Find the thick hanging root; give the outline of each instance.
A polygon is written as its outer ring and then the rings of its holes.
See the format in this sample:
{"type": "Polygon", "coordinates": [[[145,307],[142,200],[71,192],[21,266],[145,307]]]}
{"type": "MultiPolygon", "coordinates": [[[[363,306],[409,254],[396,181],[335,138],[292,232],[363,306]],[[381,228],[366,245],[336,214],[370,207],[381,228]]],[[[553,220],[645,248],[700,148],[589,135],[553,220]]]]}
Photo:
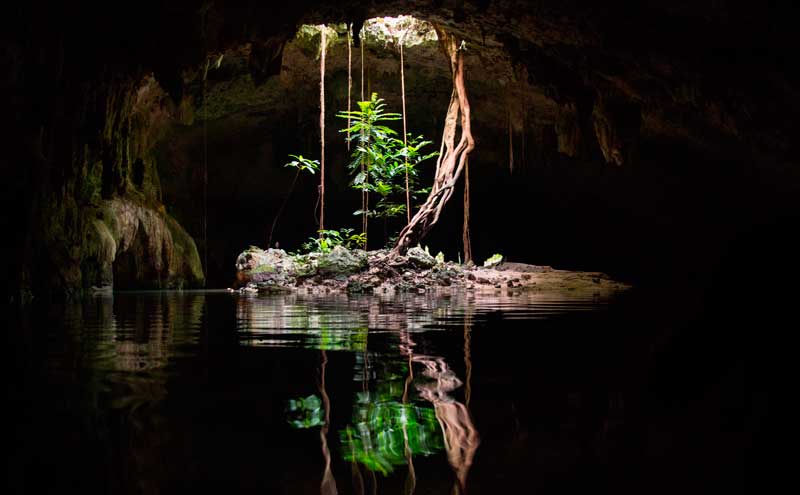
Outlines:
{"type": "Polygon", "coordinates": [[[421,240],[438,220],[444,206],[453,194],[454,187],[464,168],[468,155],[475,146],[471,131],[470,109],[464,82],[464,73],[463,54],[455,38],[437,27],[437,32],[442,46],[450,60],[454,87],[445,121],[442,145],[443,153],[438,157],[434,182],[430,193],[426,201],[402,231],[393,250],[394,254],[402,254],[421,240]],[[458,144],[455,144],[456,129],[460,113],[462,131],[458,144]]]}

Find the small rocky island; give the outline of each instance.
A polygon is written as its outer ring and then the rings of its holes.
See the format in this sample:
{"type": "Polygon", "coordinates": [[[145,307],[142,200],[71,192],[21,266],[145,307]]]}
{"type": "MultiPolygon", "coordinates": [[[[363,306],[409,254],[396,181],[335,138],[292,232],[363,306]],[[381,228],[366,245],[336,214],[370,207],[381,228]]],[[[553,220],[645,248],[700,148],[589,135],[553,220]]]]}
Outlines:
{"type": "Polygon", "coordinates": [[[262,249],[252,246],[237,257],[237,286],[229,290],[245,293],[297,292],[310,294],[331,293],[343,293],[390,294],[394,293],[460,290],[488,291],[509,290],[560,291],[607,294],[628,289],[629,285],[613,280],[605,274],[597,272],[578,272],[555,269],[551,267],[508,262],[497,254],[481,266],[445,261],[442,255],[432,256],[427,250],[420,247],[412,247],[403,256],[388,250],[365,251],[337,245],[327,252],[313,252],[306,254],[291,254],[281,249],[262,249]]]}

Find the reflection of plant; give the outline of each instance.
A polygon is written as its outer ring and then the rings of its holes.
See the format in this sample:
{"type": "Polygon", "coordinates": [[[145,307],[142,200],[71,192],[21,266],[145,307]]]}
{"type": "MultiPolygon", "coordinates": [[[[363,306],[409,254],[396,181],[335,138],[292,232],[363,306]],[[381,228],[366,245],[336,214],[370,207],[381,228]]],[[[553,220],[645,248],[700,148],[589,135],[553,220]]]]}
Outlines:
{"type": "Polygon", "coordinates": [[[326,253],[331,251],[335,246],[340,245],[349,248],[356,248],[363,249],[365,242],[365,236],[363,233],[359,234],[353,234],[353,228],[343,228],[340,230],[319,230],[320,237],[316,238],[309,238],[309,241],[302,245],[302,249],[308,252],[315,252],[326,253]]]}
{"type": "Polygon", "coordinates": [[[440,428],[435,416],[433,408],[416,406],[389,399],[388,393],[380,393],[374,398],[368,393],[359,393],[354,416],[354,425],[349,425],[339,433],[343,445],[342,452],[345,460],[359,462],[372,471],[378,471],[385,475],[394,470],[393,466],[406,464],[405,435],[408,439],[408,449],[412,455],[430,455],[443,447],[440,428]]]}
{"type": "Polygon", "coordinates": [[[310,428],[324,425],[325,423],[322,417],[321,401],[320,398],[313,394],[305,398],[289,399],[287,406],[287,420],[292,427],[300,429],[310,428]]]}
{"type": "Polygon", "coordinates": [[[366,348],[367,328],[339,329],[321,327],[318,333],[318,341],[314,343],[314,346],[322,350],[338,350],[361,351],[366,348]]]}

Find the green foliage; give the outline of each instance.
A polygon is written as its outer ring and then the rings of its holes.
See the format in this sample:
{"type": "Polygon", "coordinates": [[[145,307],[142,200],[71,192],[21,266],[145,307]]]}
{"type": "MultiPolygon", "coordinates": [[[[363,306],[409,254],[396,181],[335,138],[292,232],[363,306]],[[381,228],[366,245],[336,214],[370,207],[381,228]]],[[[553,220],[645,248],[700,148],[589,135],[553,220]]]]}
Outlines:
{"type": "Polygon", "coordinates": [[[319,170],[320,166],[320,162],[317,160],[313,160],[306,158],[301,155],[289,155],[289,157],[295,159],[285,164],[284,167],[292,167],[297,169],[302,172],[303,171],[307,171],[312,175],[319,170]]]}
{"type": "Polygon", "coordinates": [[[336,245],[341,245],[349,249],[363,249],[365,242],[365,237],[364,233],[356,234],[353,233],[354,229],[350,228],[343,228],[339,230],[319,230],[320,237],[311,239],[302,245],[302,249],[307,252],[316,252],[325,253],[330,252],[336,245]]]}
{"type": "Polygon", "coordinates": [[[400,216],[406,213],[405,198],[405,176],[408,169],[409,187],[414,198],[428,193],[431,189],[418,187],[419,166],[422,162],[438,155],[438,151],[426,154],[421,149],[431,143],[420,136],[407,135],[405,144],[395,131],[383,123],[401,119],[401,114],[387,112],[383,100],[374,92],[370,100],[358,102],[359,110],[347,112],[343,110],[336,115],[340,118],[350,119],[352,125],[339,132],[349,132],[348,140],[355,145],[348,167],[353,178],[351,186],[356,189],[376,194],[379,198],[375,208],[367,213],[359,209],[353,215],[361,215],[365,213],[375,218],[387,218],[400,216]]]}

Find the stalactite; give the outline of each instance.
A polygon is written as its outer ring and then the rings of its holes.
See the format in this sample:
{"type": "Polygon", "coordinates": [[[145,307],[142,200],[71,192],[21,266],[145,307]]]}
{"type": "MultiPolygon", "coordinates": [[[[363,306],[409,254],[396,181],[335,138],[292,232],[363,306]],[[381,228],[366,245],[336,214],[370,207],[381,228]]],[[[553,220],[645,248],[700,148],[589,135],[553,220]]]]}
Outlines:
{"type": "MultiPolygon", "coordinates": [[[[407,147],[407,135],[406,112],[405,86],[404,79],[404,63],[403,40],[401,39],[399,43],[400,47],[401,96],[402,102],[403,139],[404,147],[407,147]]],[[[406,199],[407,223],[410,223],[411,219],[410,191],[409,184],[409,171],[407,155],[405,156],[405,187],[406,199]]]]}
{"type": "Polygon", "coordinates": [[[454,187],[464,168],[468,155],[475,146],[471,131],[470,107],[464,82],[464,64],[461,46],[464,42],[457,42],[456,38],[440,28],[436,28],[442,47],[449,58],[453,77],[453,90],[445,121],[442,148],[445,152],[438,157],[434,181],[428,199],[419,209],[410,222],[401,232],[393,250],[394,254],[401,254],[424,237],[438,220],[444,206],[453,194],[454,187]],[[461,117],[461,135],[458,145],[454,144],[459,113],[461,117]]]}
{"type": "Polygon", "coordinates": [[[324,230],[325,194],[325,90],[325,70],[326,48],[326,27],[322,25],[321,34],[320,73],[320,141],[321,147],[320,170],[320,214],[319,231],[324,230]]]}

